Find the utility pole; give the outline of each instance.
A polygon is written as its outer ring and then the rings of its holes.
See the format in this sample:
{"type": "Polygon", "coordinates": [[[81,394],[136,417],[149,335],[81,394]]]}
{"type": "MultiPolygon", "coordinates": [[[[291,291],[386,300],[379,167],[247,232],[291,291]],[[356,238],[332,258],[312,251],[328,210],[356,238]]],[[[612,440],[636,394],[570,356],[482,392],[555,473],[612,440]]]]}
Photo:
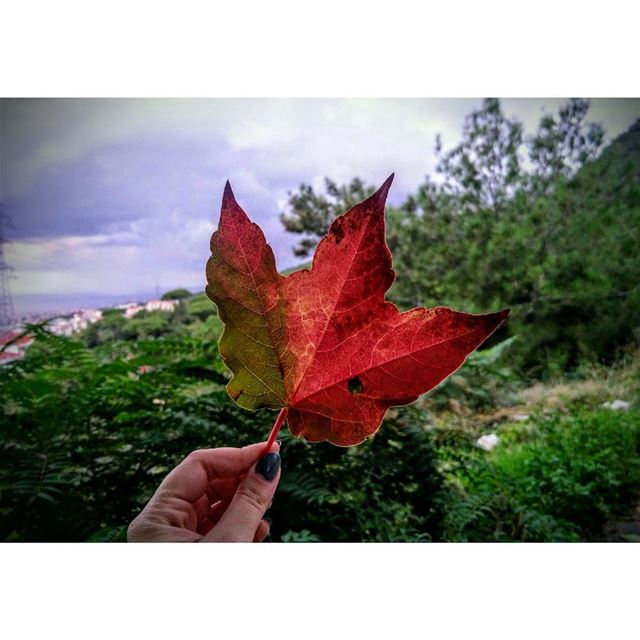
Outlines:
{"type": "Polygon", "coordinates": [[[8,328],[12,327],[15,321],[15,317],[13,303],[10,288],[10,273],[14,270],[6,261],[4,257],[4,246],[5,242],[4,225],[8,218],[4,213],[1,202],[0,204],[0,328],[8,328]]]}

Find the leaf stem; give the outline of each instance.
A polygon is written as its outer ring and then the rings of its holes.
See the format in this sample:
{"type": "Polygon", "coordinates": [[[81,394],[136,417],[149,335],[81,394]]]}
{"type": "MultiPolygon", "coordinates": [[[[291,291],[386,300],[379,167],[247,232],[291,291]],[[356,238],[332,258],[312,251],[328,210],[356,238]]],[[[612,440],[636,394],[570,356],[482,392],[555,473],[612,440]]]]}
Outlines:
{"type": "Polygon", "coordinates": [[[288,407],[283,407],[280,411],[273,426],[263,453],[263,455],[268,453],[274,443],[279,432],[283,424],[288,411],[288,407]]]}

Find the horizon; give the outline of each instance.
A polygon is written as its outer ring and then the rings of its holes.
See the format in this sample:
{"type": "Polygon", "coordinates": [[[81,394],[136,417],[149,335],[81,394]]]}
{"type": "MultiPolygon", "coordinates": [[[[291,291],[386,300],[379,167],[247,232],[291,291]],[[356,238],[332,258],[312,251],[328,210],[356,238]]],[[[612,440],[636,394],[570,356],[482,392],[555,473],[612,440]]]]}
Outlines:
{"type": "MultiPolygon", "coordinates": [[[[51,313],[50,317],[69,314],[84,309],[99,309],[112,308],[122,304],[131,303],[143,303],[155,299],[159,299],[165,292],[172,290],[167,288],[167,291],[161,290],[158,296],[155,292],[142,292],[127,294],[73,293],[31,294],[13,295],[14,306],[18,315],[22,317],[34,315],[47,315],[51,313]]],[[[201,292],[185,287],[194,295],[201,292]]]]}

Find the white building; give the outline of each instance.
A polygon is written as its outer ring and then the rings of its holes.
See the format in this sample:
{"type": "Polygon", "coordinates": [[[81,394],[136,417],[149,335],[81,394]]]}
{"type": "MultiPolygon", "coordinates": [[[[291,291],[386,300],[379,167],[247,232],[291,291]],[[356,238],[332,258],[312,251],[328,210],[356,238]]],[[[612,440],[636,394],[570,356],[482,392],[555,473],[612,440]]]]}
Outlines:
{"type": "Polygon", "coordinates": [[[132,318],[136,314],[144,309],[143,305],[135,304],[130,304],[125,308],[124,315],[125,318],[128,319],[132,318]]]}
{"type": "Polygon", "coordinates": [[[177,300],[151,300],[146,303],[145,307],[146,311],[160,311],[169,312],[173,311],[178,302],[177,300]]]}
{"type": "Polygon", "coordinates": [[[88,309],[75,312],[72,316],[60,317],[51,320],[48,327],[50,331],[56,335],[70,336],[84,329],[90,324],[96,322],[102,318],[102,311],[95,309],[88,309]]]}
{"type": "Polygon", "coordinates": [[[129,303],[125,305],[120,305],[120,308],[125,309],[124,314],[125,318],[129,319],[141,311],[144,310],[148,312],[158,311],[167,312],[172,312],[178,303],[178,300],[161,300],[155,299],[147,302],[146,304],[142,305],[134,303],[129,303]]]}

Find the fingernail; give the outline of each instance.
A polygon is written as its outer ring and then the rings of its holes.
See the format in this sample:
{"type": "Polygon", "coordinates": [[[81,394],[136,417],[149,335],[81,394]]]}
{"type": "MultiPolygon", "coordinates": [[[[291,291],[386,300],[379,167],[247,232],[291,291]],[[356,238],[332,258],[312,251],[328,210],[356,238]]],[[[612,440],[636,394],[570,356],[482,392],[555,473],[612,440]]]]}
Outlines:
{"type": "Polygon", "coordinates": [[[268,481],[272,481],[275,477],[280,467],[281,458],[278,452],[273,452],[265,455],[260,459],[256,466],[255,471],[264,477],[268,481]]]}

